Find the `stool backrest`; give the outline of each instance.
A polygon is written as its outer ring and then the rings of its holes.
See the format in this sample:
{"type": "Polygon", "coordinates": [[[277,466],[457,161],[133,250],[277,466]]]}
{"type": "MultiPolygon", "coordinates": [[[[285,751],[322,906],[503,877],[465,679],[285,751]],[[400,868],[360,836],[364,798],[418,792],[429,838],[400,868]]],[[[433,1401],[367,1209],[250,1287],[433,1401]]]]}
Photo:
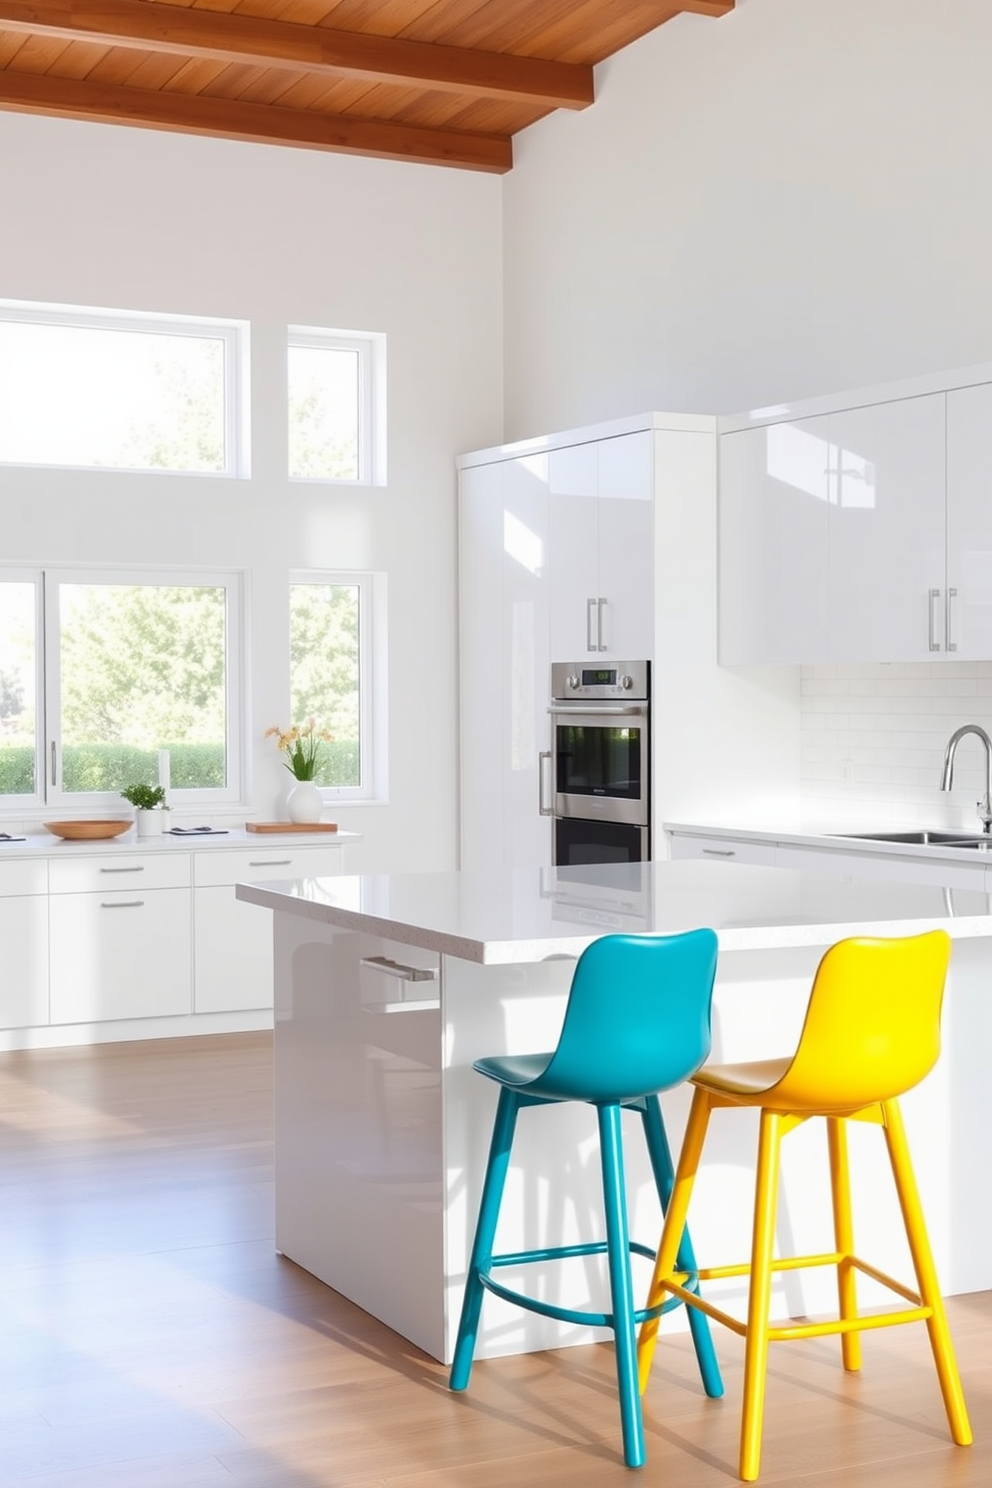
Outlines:
{"type": "Polygon", "coordinates": [[[700,929],[673,936],[607,935],[589,945],[576,964],[561,1034],[555,1051],[535,1087],[550,1097],[606,1102],[629,1099],[671,1087],[693,1075],[709,1053],[711,1038],[711,1001],[717,961],[718,939],[711,929],[700,929]]]}
{"type": "Polygon", "coordinates": [[[934,1065],[940,1052],[940,1015],[951,944],[947,933],[937,930],[914,936],[888,939],[852,938],[836,943],[822,957],[814,980],[799,1045],[787,1071],[774,1088],[777,1105],[795,1097],[795,1109],[854,1110],[898,1095],[918,1084],[934,1065]]]}

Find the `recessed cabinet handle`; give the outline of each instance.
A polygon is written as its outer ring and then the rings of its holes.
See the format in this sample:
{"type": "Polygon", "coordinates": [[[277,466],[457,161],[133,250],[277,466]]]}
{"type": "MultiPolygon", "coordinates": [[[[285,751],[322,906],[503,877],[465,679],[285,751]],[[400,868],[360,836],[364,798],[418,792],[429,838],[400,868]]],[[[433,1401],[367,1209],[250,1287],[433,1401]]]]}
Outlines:
{"type": "Polygon", "coordinates": [[[928,595],[929,604],[928,629],[929,651],[935,652],[940,650],[940,645],[936,638],[935,623],[935,606],[940,596],[940,590],[936,588],[930,588],[928,595]]]}
{"type": "Polygon", "coordinates": [[[144,907],[145,901],[139,900],[137,901],[127,901],[101,902],[101,908],[106,909],[127,909],[137,907],[144,907]]]}
{"type": "Polygon", "coordinates": [[[702,855],[708,855],[728,858],[736,855],[735,850],[723,850],[703,848],[702,855]]]}
{"type": "Polygon", "coordinates": [[[361,959],[361,966],[401,980],[411,982],[437,980],[438,976],[437,968],[412,967],[383,956],[375,956],[361,959]]]}
{"type": "Polygon", "coordinates": [[[949,652],[957,651],[957,644],[952,639],[952,602],[957,596],[958,592],[956,588],[948,588],[945,609],[945,649],[949,652]]]}

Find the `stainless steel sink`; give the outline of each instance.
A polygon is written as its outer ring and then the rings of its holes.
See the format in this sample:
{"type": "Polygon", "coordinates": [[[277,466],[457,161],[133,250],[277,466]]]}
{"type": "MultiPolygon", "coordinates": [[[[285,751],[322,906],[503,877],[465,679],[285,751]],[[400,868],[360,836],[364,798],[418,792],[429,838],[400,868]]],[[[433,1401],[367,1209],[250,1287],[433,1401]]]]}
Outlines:
{"type": "Polygon", "coordinates": [[[992,836],[942,830],[918,829],[905,831],[836,834],[846,840],[858,840],[891,844],[918,845],[936,845],[957,847],[980,850],[992,848],[992,836]]]}

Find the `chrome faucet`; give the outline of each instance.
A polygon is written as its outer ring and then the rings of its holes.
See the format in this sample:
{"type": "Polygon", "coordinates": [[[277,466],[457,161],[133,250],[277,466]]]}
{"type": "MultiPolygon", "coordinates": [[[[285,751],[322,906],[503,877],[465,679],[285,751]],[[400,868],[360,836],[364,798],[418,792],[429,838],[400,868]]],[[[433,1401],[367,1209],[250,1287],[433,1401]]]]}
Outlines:
{"type": "Polygon", "coordinates": [[[944,791],[950,790],[953,782],[953,769],[956,750],[961,739],[968,734],[975,734],[981,741],[985,750],[986,768],[986,787],[984,797],[976,804],[978,813],[983,825],[983,832],[987,834],[992,830],[992,739],[981,726],[973,724],[965,724],[958,728],[952,735],[947,744],[940,787],[944,791]]]}

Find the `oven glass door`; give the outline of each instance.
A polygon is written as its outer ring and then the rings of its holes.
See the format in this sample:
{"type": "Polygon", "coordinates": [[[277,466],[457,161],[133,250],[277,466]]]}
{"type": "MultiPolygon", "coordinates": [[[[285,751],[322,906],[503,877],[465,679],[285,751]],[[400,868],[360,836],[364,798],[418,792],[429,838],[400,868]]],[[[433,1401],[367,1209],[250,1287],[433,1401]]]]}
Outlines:
{"type": "Polygon", "coordinates": [[[606,800],[624,806],[620,813],[621,819],[647,825],[647,730],[645,716],[632,710],[629,717],[607,719],[590,713],[554,714],[555,810],[557,815],[599,814],[599,809],[606,800]]]}
{"type": "Polygon", "coordinates": [[[593,821],[570,817],[557,819],[554,824],[554,862],[556,866],[574,866],[605,863],[634,863],[648,860],[649,851],[648,827],[600,820],[593,821]]]}

